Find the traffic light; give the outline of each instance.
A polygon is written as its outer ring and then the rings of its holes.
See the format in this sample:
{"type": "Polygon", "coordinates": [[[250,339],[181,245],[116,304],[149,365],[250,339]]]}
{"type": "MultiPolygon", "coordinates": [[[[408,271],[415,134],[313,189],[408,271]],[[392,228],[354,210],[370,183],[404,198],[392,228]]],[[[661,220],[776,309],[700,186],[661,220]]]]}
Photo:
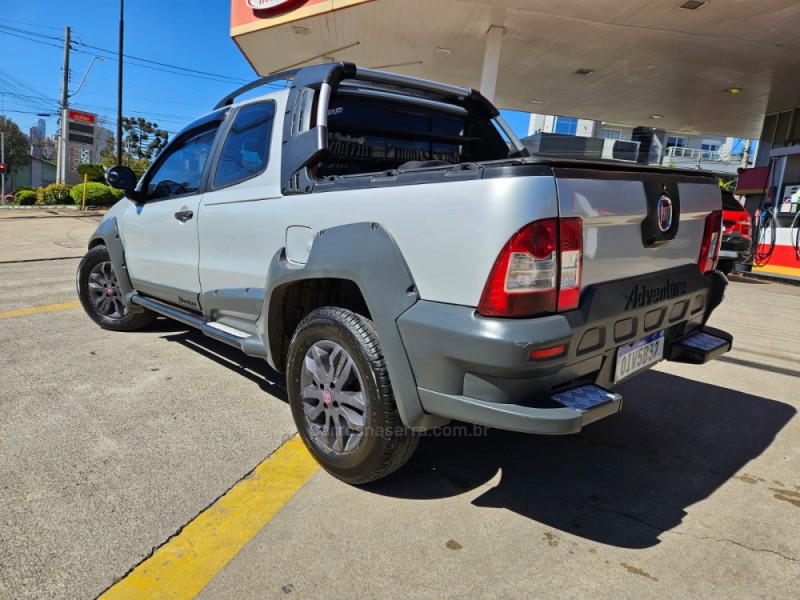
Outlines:
{"type": "Polygon", "coordinates": [[[4,175],[7,174],[7,165],[4,163],[0,163],[0,175],[4,175]]]}

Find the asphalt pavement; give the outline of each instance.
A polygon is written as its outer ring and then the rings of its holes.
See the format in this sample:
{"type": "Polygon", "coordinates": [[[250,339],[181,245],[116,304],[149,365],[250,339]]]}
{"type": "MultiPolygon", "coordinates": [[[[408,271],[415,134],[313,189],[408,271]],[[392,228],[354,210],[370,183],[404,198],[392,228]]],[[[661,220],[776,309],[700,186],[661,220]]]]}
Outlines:
{"type": "Polygon", "coordinates": [[[263,363],[165,319],[143,333],[112,333],[96,327],[75,304],[74,275],[78,259],[64,258],[55,240],[85,242],[98,217],[71,216],[22,218],[11,225],[0,215],[0,598],[92,598],[130,582],[146,568],[191,586],[180,564],[184,554],[222,556],[198,576],[201,598],[447,597],[630,598],[795,598],[800,596],[800,368],[798,362],[800,288],[735,278],[711,323],[735,335],[734,351],[703,367],[665,363],[617,388],[625,398],[622,412],[569,437],[540,437],[459,426],[425,437],[409,465],[390,478],[362,488],[351,487],[306,464],[308,477],[287,483],[297,469],[277,467],[295,435],[282,378],[263,363]],[[35,220],[48,230],[16,234],[38,239],[40,262],[17,262],[16,245],[7,238],[8,227],[35,220]],[[189,549],[162,560],[163,554],[186,537],[189,549]]]}

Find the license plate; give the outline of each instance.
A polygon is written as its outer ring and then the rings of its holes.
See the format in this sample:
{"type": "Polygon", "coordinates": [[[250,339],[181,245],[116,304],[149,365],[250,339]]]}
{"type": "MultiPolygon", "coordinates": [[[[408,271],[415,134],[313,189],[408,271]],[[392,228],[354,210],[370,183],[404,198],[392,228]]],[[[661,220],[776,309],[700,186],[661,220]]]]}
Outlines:
{"type": "Polygon", "coordinates": [[[656,363],[663,359],[664,351],[664,335],[663,330],[629,344],[618,348],[615,375],[615,383],[656,363]]]}

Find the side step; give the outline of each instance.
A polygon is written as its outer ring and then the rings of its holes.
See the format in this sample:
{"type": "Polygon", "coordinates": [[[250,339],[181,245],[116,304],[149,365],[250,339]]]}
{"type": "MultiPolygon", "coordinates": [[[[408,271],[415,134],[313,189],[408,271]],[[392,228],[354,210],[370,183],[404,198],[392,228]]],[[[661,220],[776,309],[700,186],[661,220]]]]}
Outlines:
{"type": "Polygon", "coordinates": [[[701,331],[691,333],[686,337],[672,343],[668,360],[672,361],[699,365],[704,364],[731,350],[733,339],[731,335],[724,331],[708,327],[704,327],[701,331]]]}
{"type": "Polygon", "coordinates": [[[134,294],[129,298],[132,303],[202,331],[205,335],[239,349],[247,355],[266,358],[267,354],[266,347],[259,337],[223,324],[215,322],[207,322],[197,315],[193,314],[174,306],[138,294],[134,294]]]}

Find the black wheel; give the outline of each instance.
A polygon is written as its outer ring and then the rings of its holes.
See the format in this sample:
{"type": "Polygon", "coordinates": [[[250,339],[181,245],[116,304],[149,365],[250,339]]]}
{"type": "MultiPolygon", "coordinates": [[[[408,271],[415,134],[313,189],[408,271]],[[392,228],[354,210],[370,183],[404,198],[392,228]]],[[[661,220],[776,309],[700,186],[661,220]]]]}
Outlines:
{"type": "Polygon", "coordinates": [[[733,260],[719,260],[718,263],[717,269],[726,275],[730,274],[734,269],[734,264],[735,264],[733,260]]]}
{"type": "Polygon", "coordinates": [[[83,258],[78,268],[77,277],[77,289],[79,298],[86,313],[103,328],[116,331],[134,331],[149,326],[158,316],[150,311],[131,313],[125,306],[106,246],[99,245],[91,249],[83,258]]]}
{"type": "Polygon", "coordinates": [[[350,484],[363,484],[377,480],[397,470],[407,462],[418,445],[419,437],[403,425],[398,412],[378,338],[372,322],[364,317],[344,308],[324,307],[311,312],[299,325],[290,343],[287,365],[287,387],[293,418],[304,442],[318,462],[332,475],[350,484]]]}

